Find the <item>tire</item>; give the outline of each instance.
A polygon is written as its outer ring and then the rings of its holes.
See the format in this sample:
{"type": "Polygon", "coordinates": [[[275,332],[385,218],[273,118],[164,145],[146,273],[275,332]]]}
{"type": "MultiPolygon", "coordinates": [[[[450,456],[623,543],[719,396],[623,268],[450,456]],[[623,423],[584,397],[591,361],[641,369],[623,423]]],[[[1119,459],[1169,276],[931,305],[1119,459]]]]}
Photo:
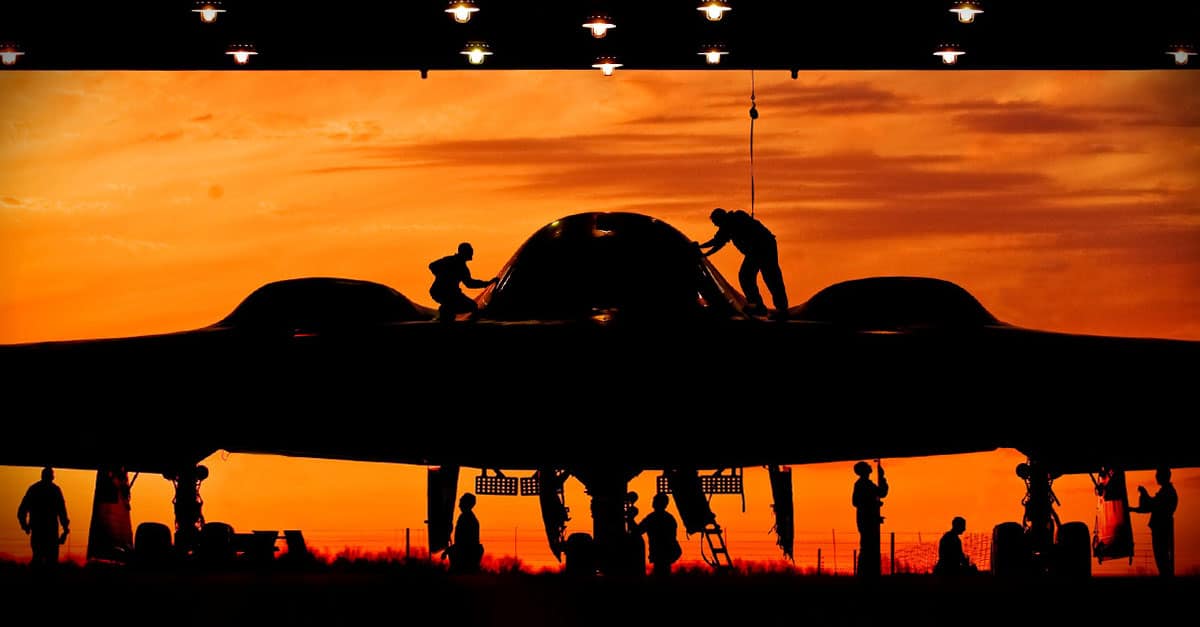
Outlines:
{"type": "Polygon", "coordinates": [[[564,552],[566,557],[564,570],[567,574],[579,576],[593,576],[596,572],[596,561],[594,540],[589,533],[572,533],[566,540],[564,552]]]}
{"type": "Polygon", "coordinates": [[[1029,559],[1022,526],[1015,522],[1006,522],[996,525],[993,529],[991,547],[991,571],[994,576],[1007,577],[1022,575],[1027,572],[1029,559]]]}
{"type": "Polygon", "coordinates": [[[1076,579],[1085,579],[1091,577],[1091,538],[1089,530],[1085,523],[1076,521],[1061,524],[1057,532],[1055,551],[1055,574],[1064,577],[1076,579]]]}
{"type": "Polygon", "coordinates": [[[203,562],[217,564],[232,562],[235,556],[234,533],[232,526],[221,522],[207,522],[201,530],[198,555],[203,562]]]}
{"type": "Polygon", "coordinates": [[[172,549],[171,530],[166,524],[153,522],[143,522],[137,526],[134,541],[134,561],[140,565],[161,565],[169,561],[172,549]]]}

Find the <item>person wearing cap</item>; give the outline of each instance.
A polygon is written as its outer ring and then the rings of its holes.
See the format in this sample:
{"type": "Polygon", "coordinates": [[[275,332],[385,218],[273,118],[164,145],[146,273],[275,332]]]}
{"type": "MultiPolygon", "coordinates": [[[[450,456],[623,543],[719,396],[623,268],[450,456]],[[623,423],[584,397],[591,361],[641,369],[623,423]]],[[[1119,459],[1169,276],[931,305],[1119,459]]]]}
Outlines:
{"type": "Polygon", "coordinates": [[[881,515],[882,499],[888,495],[889,487],[880,464],[878,485],[870,480],[871,465],[863,460],[854,465],[854,472],[859,478],[854,485],[852,502],[856,510],[856,523],[860,538],[858,575],[862,577],[878,577],[881,573],[881,536],[880,529],[883,519],[881,515]]]}

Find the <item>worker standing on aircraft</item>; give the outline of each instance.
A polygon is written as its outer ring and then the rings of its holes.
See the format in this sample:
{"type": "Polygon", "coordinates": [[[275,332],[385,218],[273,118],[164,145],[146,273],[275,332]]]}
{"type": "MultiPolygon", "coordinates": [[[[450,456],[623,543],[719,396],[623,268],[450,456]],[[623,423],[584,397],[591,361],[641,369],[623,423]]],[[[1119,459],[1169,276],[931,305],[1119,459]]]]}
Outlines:
{"type": "Polygon", "coordinates": [[[462,292],[459,286],[460,282],[473,289],[482,289],[498,282],[498,278],[493,278],[487,281],[472,278],[466,263],[473,259],[473,247],[468,242],[459,244],[457,253],[439,259],[428,265],[435,276],[435,280],[430,289],[430,295],[439,305],[439,320],[447,322],[454,320],[457,314],[466,313],[473,315],[479,310],[477,304],[462,292]]]}
{"type": "Polygon", "coordinates": [[[882,499],[888,495],[889,487],[883,472],[881,463],[877,460],[878,485],[870,480],[871,466],[867,462],[861,461],[855,464],[854,471],[859,478],[855,484],[851,501],[856,509],[856,522],[860,537],[858,574],[863,577],[878,577],[881,573],[881,540],[880,527],[883,521],[881,514],[882,499]]]}
{"type": "Polygon", "coordinates": [[[759,272],[772,296],[775,307],[774,318],[787,319],[788,300],[780,267],[777,243],[774,234],[759,221],[742,210],[728,211],[718,207],[711,212],[710,219],[719,229],[712,239],[699,245],[706,257],[716,253],[730,241],[745,256],[738,273],[739,284],[749,303],[748,308],[752,314],[766,314],[766,309],[757,283],[759,272]]]}

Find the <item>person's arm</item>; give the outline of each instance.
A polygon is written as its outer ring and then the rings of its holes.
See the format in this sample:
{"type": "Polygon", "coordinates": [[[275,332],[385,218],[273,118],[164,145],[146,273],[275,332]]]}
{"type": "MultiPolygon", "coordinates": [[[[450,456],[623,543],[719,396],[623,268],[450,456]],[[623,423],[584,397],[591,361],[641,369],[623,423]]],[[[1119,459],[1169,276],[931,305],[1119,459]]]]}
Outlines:
{"type": "Polygon", "coordinates": [[[498,282],[498,277],[494,277],[491,279],[486,281],[473,278],[470,273],[464,262],[463,267],[463,277],[462,282],[468,287],[474,289],[480,289],[485,288],[492,284],[498,282]]]}
{"type": "Polygon", "coordinates": [[[889,492],[889,486],[887,481],[885,477],[880,477],[878,488],[878,497],[883,498],[887,496],[889,492]]]}
{"type": "Polygon", "coordinates": [[[69,531],[69,526],[70,522],[68,518],[65,506],[65,500],[60,489],[58,488],[56,496],[57,501],[56,506],[57,510],[57,514],[61,524],[62,530],[64,537],[69,531]]]}
{"type": "Polygon", "coordinates": [[[727,244],[730,239],[727,233],[723,229],[719,229],[712,239],[698,245],[700,249],[711,248],[711,250],[704,252],[704,256],[709,256],[719,251],[727,244]]]}
{"type": "Polygon", "coordinates": [[[29,493],[28,490],[19,505],[17,516],[20,526],[23,531],[28,534],[30,530],[27,520],[30,508],[29,505],[29,493]]]}
{"type": "Polygon", "coordinates": [[[1133,513],[1150,513],[1152,510],[1154,505],[1155,497],[1150,496],[1148,492],[1144,486],[1138,486],[1139,498],[1137,506],[1131,507],[1129,511],[1133,513]]]}

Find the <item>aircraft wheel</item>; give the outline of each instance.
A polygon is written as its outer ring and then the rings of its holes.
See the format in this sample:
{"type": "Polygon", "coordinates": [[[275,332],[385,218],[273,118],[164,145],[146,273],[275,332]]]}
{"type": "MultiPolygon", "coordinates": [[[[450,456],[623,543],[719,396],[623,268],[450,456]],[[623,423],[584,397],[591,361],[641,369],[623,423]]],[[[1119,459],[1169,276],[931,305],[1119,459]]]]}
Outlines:
{"type": "Polygon", "coordinates": [[[172,546],[171,531],[165,524],[153,522],[143,522],[137,526],[134,541],[134,556],[136,563],[144,565],[161,565],[169,560],[172,546]]]}
{"type": "Polygon", "coordinates": [[[564,552],[566,557],[565,566],[565,572],[572,575],[591,576],[596,573],[596,561],[594,540],[590,534],[580,532],[571,534],[566,540],[564,552]]]}
{"type": "Polygon", "coordinates": [[[1073,578],[1087,578],[1091,576],[1091,538],[1087,525],[1082,522],[1069,522],[1060,525],[1057,533],[1056,544],[1056,573],[1061,576],[1073,578]]]}
{"type": "Polygon", "coordinates": [[[993,575],[1007,577],[1026,573],[1029,559],[1022,526],[1015,522],[1006,522],[996,525],[993,529],[991,547],[991,571],[993,575]]]}
{"type": "Polygon", "coordinates": [[[234,530],[229,524],[218,522],[207,522],[201,530],[198,554],[202,561],[214,564],[227,563],[232,561],[235,556],[234,537],[234,530]]]}

